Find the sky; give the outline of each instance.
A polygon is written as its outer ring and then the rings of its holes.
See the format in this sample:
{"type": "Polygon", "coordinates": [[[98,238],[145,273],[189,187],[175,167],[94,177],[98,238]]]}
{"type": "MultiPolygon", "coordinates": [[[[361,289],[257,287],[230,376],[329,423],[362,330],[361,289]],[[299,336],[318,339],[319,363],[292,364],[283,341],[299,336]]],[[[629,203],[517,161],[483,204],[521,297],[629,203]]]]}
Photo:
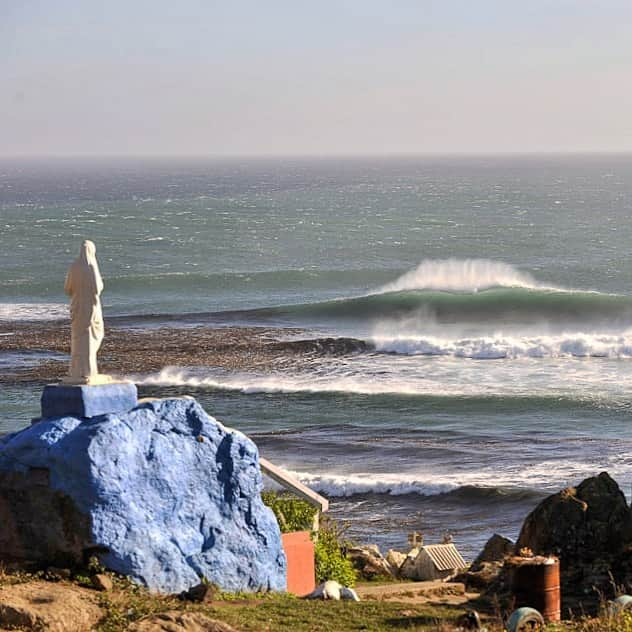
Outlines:
{"type": "Polygon", "coordinates": [[[335,155],[530,152],[632,151],[632,2],[604,0],[314,0],[0,0],[0,155],[335,155]]]}

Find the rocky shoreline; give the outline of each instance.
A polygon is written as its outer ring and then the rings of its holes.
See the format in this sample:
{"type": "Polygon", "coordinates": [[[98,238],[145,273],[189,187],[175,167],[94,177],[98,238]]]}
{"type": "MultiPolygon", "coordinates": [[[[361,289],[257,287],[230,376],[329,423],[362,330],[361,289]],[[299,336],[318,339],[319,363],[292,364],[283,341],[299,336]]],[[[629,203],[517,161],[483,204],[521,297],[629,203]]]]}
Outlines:
{"type": "MultiPolygon", "coordinates": [[[[509,608],[512,602],[512,571],[518,563],[534,563],[554,557],[560,561],[560,578],[561,610],[563,617],[586,612],[595,614],[603,602],[632,591],[632,511],[617,483],[605,471],[582,482],[576,487],[567,488],[545,498],[525,519],[516,543],[498,534],[494,534],[468,569],[448,579],[464,583],[468,590],[481,591],[485,601],[509,608]]],[[[369,545],[350,549],[349,553],[363,579],[387,578],[393,580],[414,579],[409,555],[390,550],[385,557],[376,545],[369,545]]]]}
{"type": "MultiPolygon", "coordinates": [[[[295,369],[298,361],[325,356],[336,356],[371,351],[372,347],[364,341],[348,338],[328,338],[308,339],[300,338],[305,332],[298,328],[190,326],[185,328],[163,327],[140,329],[116,326],[108,328],[99,357],[101,372],[119,376],[136,376],[141,366],[143,373],[157,372],[167,366],[191,367],[204,366],[233,370],[262,370],[281,367],[290,362],[295,369]]],[[[70,326],[65,322],[43,323],[0,323],[0,353],[49,353],[70,354],[70,326]]],[[[63,377],[67,370],[67,360],[43,359],[35,365],[9,366],[0,375],[0,383],[49,382],[63,377]]]]}

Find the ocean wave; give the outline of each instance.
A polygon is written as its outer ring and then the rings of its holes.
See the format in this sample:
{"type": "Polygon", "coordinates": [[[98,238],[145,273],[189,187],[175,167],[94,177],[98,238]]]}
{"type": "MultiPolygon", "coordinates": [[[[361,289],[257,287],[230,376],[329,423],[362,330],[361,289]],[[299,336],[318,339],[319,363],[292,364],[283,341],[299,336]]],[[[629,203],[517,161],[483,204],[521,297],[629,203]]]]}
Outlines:
{"type": "MultiPolygon", "coordinates": [[[[136,314],[135,320],[221,324],[261,324],[283,326],[313,326],[363,323],[362,332],[379,323],[391,323],[399,328],[398,335],[404,331],[402,320],[411,320],[419,327],[471,325],[485,330],[533,325],[553,325],[557,331],[565,327],[592,329],[597,324],[619,331],[632,326],[632,300],[630,296],[560,288],[537,281],[531,275],[505,263],[478,259],[465,260],[449,259],[423,261],[418,267],[368,293],[310,302],[220,311],[181,312],[181,306],[191,303],[176,302],[165,310],[173,313],[136,314]]],[[[108,289],[123,302],[108,311],[111,319],[124,319],[127,295],[137,295],[141,287],[146,298],[135,304],[133,313],[163,304],[147,298],[155,293],[169,297],[202,292],[197,304],[201,305],[209,293],[226,292],[227,288],[245,297],[254,291],[255,300],[269,300],[269,296],[306,296],[311,288],[320,297],[337,295],[346,287],[360,287],[384,280],[387,270],[328,271],[287,270],[255,272],[204,274],[193,272],[132,273],[108,278],[108,289]],[[332,286],[324,295],[322,285],[332,286]],[[294,289],[301,286],[299,295],[294,289]]],[[[0,319],[20,320],[64,317],[63,306],[44,306],[38,312],[37,305],[15,304],[0,310],[0,319]]]]}
{"type": "Polygon", "coordinates": [[[419,326],[438,325],[473,324],[509,326],[531,324],[557,324],[597,323],[615,327],[632,326],[632,297],[600,293],[536,288],[510,287],[497,287],[474,292],[454,292],[442,290],[406,290],[310,303],[224,313],[226,318],[250,320],[309,322],[325,320],[354,320],[368,322],[400,321],[404,319],[413,319],[419,326]]]}
{"type": "Polygon", "coordinates": [[[393,496],[411,495],[451,497],[458,501],[469,502],[518,501],[541,498],[543,492],[526,487],[498,486],[489,482],[479,485],[466,483],[462,484],[448,476],[443,483],[439,476],[419,477],[414,475],[376,474],[367,473],[342,475],[332,474],[317,474],[289,471],[290,474],[315,491],[329,497],[340,498],[370,494],[381,494],[393,496]]]}
{"type": "Polygon", "coordinates": [[[8,322],[27,321],[46,321],[53,320],[64,319],[69,318],[68,305],[56,303],[0,303],[0,321],[8,322]]]}
{"type": "Polygon", "coordinates": [[[469,399],[509,398],[536,399],[542,404],[543,399],[553,399],[593,406],[623,406],[629,408],[627,395],[632,378],[629,371],[618,362],[582,361],[571,359],[547,362],[537,366],[531,362],[517,364],[514,371],[503,362],[465,362],[452,358],[442,359],[438,362],[416,362],[413,358],[403,357],[398,363],[388,362],[389,356],[359,356],[333,363],[330,358],[309,361],[305,371],[278,370],[272,373],[239,372],[228,373],[209,367],[166,367],[157,373],[129,376],[140,386],[186,388],[206,390],[231,391],[248,394],[347,395],[359,396],[469,399]]]}
{"type": "Polygon", "coordinates": [[[301,482],[316,491],[330,497],[347,497],[360,494],[381,494],[396,495],[417,494],[426,496],[444,494],[458,488],[458,484],[449,482],[443,483],[413,476],[390,474],[377,475],[368,473],[343,475],[331,474],[315,474],[303,472],[288,471],[290,475],[296,478],[301,482]]]}
{"type": "Polygon", "coordinates": [[[483,259],[458,259],[453,258],[442,260],[424,260],[414,269],[405,273],[394,281],[383,286],[380,291],[386,293],[413,290],[428,290],[474,292],[495,287],[508,287],[533,289],[547,287],[536,282],[532,276],[507,263],[483,259]]]}
{"type": "Polygon", "coordinates": [[[237,374],[222,376],[208,374],[209,369],[166,367],[158,373],[134,376],[134,380],[138,385],[149,386],[183,386],[240,392],[246,394],[269,393],[269,394],[282,393],[288,394],[349,393],[369,395],[409,395],[432,394],[432,391],[425,391],[416,383],[404,383],[400,381],[386,383],[382,380],[375,380],[363,375],[347,376],[334,374],[322,376],[312,374],[298,375],[263,375],[237,374]]]}
{"type": "Polygon", "coordinates": [[[567,289],[539,282],[530,275],[506,263],[481,259],[448,259],[444,260],[426,260],[411,271],[367,294],[321,301],[286,305],[257,309],[226,312],[224,316],[251,319],[302,321],[337,320],[354,319],[364,321],[400,320],[404,318],[414,318],[421,324],[489,323],[520,324],[528,323],[603,322],[617,325],[632,324],[632,297],[598,292],[567,289]]]}
{"type": "Polygon", "coordinates": [[[615,458],[597,462],[546,459],[532,464],[519,464],[498,470],[491,467],[483,469],[458,473],[426,472],[407,474],[362,472],[345,474],[302,472],[284,468],[293,476],[316,491],[330,497],[346,497],[365,494],[385,494],[393,496],[416,494],[424,496],[449,496],[455,499],[471,502],[476,501],[494,501],[521,500],[538,497],[578,483],[589,476],[593,476],[606,469],[614,476],[624,476],[629,468],[628,459],[621,463],[615,458]]]}
{"type": "Polygon", "coordinates": [[[499,336],[459,338],[452,340],[433,336],[387,335],[377,335],[370,339],[376,351],[401,355],[440,356],[451,356],[459,358],[484,359],[553,358],[567,357],[618,358],[632,357],[632,332],[618,335],[583,333],[579,332],[550,336],[499,336]]]}

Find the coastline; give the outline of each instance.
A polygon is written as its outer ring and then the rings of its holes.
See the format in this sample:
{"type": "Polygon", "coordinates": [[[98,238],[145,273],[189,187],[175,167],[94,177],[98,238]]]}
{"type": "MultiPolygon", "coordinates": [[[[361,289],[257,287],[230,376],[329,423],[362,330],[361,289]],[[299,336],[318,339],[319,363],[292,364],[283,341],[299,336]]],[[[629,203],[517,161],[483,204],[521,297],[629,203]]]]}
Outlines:
{"type": "MultiPolygon", "coordinates": [[[[289,353],[298,356],[319,354],[318,346],[309,341],[285,340],[289,335],[298,336],[303,330],[262,327],[221,327],[199,326],[179,328],[161,326],[147,329],[106,327],[106,335],[99,357],[101,371],[119,377],[131,377],[139,374],[142,366],[142,374],[156,372],[168,366],[188,367],[203,366],[234,370],[266,369],[277,363],[282,363],[289,353]]],[[[70,328],[67,322],[32,323],[0,323],[0,354],[41,353],[70,354],[70,328]]],[[[67,359],[61,355],[59,360],[46,360],[33,364],[8,366],[0,376],[0,383],[8,384],[51,381],[63,377],[67,369],[67,359]]]]}

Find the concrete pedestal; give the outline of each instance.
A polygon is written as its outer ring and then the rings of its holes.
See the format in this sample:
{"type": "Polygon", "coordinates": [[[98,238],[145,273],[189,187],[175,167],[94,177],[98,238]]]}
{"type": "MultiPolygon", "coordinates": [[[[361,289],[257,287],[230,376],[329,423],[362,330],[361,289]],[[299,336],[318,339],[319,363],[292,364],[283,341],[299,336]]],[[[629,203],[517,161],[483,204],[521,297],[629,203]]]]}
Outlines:
{"type": "Polygon", "coordinates": [[[66,416],[70,415],[87,418],[109,413],[116,413],[127,412],[138,404],[137,387],[133,382],[112,382],[107,384],[93,385],[76,385],[62,384],[45,386],[41,399],[42,418],[66,416]]]}

